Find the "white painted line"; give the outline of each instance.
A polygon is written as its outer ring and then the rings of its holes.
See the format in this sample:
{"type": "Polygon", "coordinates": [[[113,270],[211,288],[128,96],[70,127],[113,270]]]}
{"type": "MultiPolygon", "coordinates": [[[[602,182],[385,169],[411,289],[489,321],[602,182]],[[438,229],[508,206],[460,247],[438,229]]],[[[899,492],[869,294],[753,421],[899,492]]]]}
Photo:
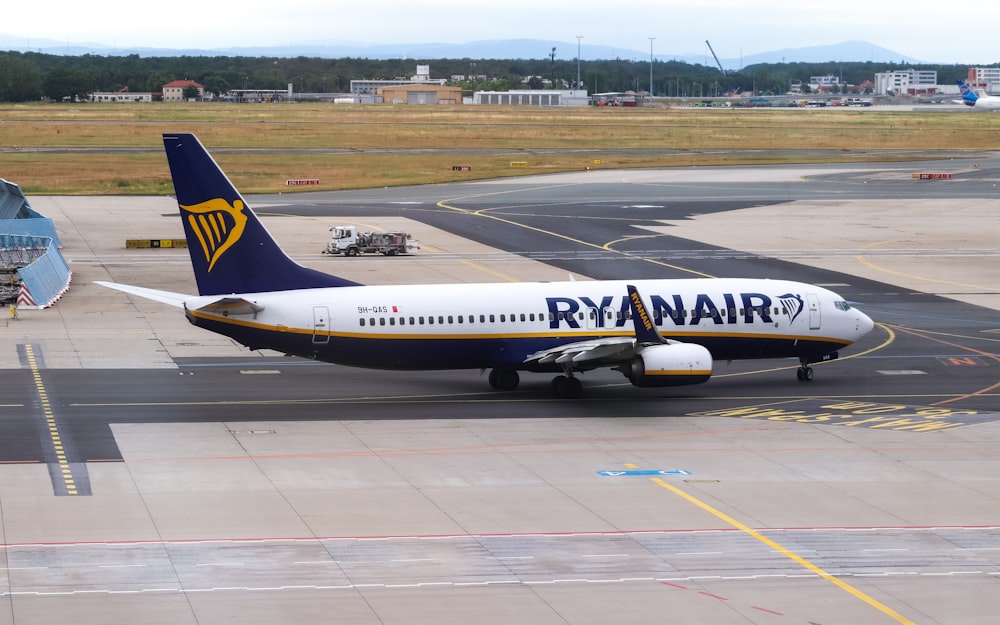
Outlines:
{"type": "Polygon", "coordinates": [[[586,558],[625,558],[629,557],[629,554],[585,554],[580,557],[586,558]]]}

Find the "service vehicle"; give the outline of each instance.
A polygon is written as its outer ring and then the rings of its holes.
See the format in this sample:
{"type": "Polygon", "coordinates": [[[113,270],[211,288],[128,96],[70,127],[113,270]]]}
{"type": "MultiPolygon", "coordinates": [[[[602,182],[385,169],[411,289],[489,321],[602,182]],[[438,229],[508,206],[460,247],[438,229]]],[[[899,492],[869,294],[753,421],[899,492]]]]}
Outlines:
{"type": "Polygon", "coordinates": [[[356,226],[346,225],[331,227],[331,238],[323,252],[325,254],[355,256],[366,254],[380,254],[388,256],[416,254],[419,250],[419,244],[410,234],[403,232],[378,232],[372,231],[358,232],[356,226]]]}

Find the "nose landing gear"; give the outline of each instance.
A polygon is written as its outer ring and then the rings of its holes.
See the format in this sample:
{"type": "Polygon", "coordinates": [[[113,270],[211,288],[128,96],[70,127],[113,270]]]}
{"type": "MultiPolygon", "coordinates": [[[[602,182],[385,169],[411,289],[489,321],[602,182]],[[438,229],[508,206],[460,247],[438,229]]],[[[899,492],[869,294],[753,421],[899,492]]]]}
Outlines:
{"type": "Polygon", "coordinates": [[[796,372],[797,379],[801,382],[809,382],[813,380],[814,376],[814,372],[810,364],[810,360],[804,357],[800,359],[800,365],[796,372]]]}

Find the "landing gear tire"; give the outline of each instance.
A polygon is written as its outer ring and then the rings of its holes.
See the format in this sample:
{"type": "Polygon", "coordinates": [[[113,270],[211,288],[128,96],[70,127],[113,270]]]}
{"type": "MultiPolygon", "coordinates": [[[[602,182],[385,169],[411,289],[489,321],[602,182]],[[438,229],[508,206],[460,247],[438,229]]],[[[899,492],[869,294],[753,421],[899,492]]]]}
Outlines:
{"type": "Polygon", "coordinates": [[[582,383],[578,378],[574,377],[560,375],[551,380],[550,387],[554,396],[561,399],[577,399],[583,396],[583,391],[582,383]]]}
{"type": "Polygon", "coordinates": [[[507,391],[513,391],[519,386],[519,375],[517,371],[513,369],[492,369],[489,375],[489,383],[491,387],[496,390],[507,391]]]}
{"type": "Polygon", "coordinates": [[[814,372],[812,368],[805,364],[800,366],[796,373],[798,381],[807,382],[811,382],[814,377],[814,372]]]}

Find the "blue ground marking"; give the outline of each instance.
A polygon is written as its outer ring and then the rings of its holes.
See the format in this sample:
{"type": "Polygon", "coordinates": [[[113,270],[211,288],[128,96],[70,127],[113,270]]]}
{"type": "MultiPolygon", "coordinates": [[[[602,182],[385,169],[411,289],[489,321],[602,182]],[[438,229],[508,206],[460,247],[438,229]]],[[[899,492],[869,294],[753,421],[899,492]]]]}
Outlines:
{"type": "Polygon", "coordinates": [[[649,476],[672,475],[691,475],[691,471],[677,469],[671,470],[632,470],[610,471],[597,471],[598,475],[606,477],[637,476],[649,476]]]}

